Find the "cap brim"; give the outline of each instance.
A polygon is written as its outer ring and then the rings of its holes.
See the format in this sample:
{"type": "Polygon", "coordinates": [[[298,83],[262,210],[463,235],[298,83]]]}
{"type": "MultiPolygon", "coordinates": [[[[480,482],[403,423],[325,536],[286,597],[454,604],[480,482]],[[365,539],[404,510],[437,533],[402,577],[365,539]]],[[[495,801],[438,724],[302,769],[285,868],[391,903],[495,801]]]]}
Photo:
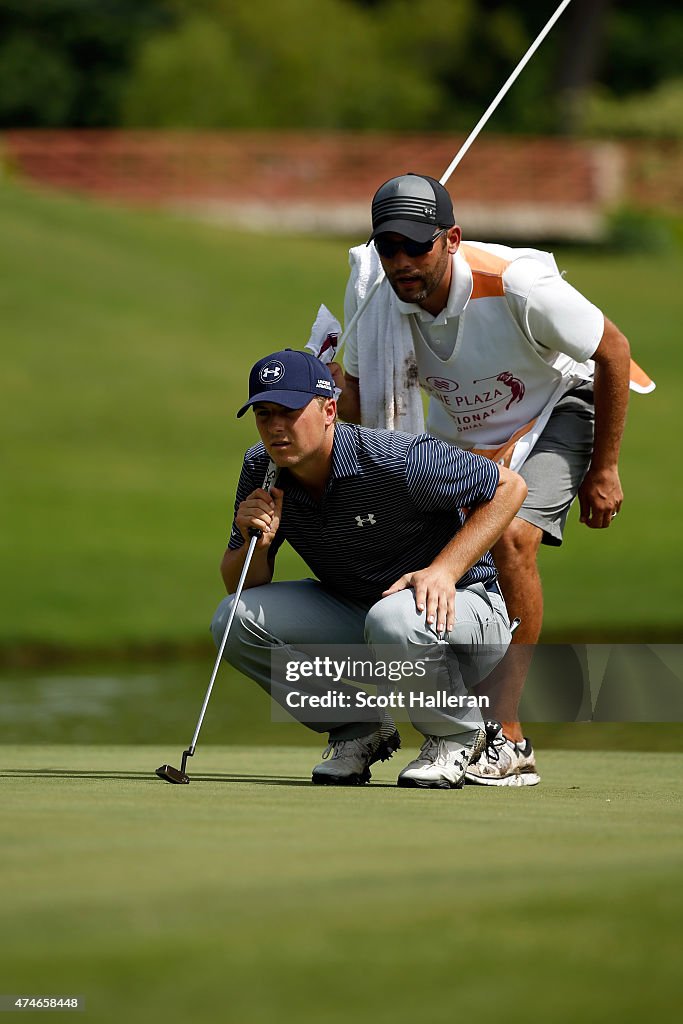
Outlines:
{"type": "Polygon", "coordinates": [[[379,235],[386,233],[396,233],[420,243],[429,241],[435,235],[439,229],[439,225],[435,224],[430,224],[402,219],[391,219],[383,222],[375,228],[368,241],[368,243],[379,235]]]}
{"type": "Polygon", "coordinates": [[[316,394],[305,392],[284,391],[271,390],[252,396],[248,402],[240,408],[236,415],[238,419],[253,405],[260,402],[269,402],[281,405],[291,409],[300,409],[307,405],[313,398],[318,397],[316,394]]]}

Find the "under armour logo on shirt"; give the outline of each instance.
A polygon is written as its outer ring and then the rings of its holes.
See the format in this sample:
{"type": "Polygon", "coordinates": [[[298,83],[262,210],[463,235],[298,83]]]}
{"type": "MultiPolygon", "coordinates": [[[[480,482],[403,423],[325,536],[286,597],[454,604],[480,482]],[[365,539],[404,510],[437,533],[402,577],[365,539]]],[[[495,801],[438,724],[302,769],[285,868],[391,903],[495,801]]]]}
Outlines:
{"type": "Polygon", "coordinates": [[[364,517],[359,515],[355,517],[358,526],[361,527],[366,523],[373,525],[377,524],[373,513],[369,513],[368,515],[364,517]]]}

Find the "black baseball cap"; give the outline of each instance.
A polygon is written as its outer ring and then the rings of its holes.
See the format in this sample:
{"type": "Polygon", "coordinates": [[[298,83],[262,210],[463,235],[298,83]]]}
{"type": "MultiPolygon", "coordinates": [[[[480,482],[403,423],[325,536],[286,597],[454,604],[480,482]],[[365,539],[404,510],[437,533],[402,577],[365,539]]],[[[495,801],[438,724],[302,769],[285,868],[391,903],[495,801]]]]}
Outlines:
{"type": "Polygon", "coordinates": [[[444,186],[429,176],[408,173],[390,179],[379,188],[372,201],[372,232],[367,244],[379,234],[387,232],[394,232],[418,242],[427,242],[439,228],[454,226],[455,220],[451,198],[444,186]]]}
{"type": "Polygon", "coordinates": [[[334,398],[334,381],[326,365],[311,354],[302,350],[285,349],[262,358],[251,368],[249,380],[249,399],[237,413],[237,417],[241,417],[249,407],[259,402],[273,402],[291,409],[301,409],[315,396],[334,398]]]}

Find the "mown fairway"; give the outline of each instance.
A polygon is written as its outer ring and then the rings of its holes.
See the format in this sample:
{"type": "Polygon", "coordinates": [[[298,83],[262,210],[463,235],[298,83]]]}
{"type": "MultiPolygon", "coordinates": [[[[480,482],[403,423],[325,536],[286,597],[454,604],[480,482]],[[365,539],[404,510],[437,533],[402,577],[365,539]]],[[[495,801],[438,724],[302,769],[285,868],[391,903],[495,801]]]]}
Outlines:
{"type": "Polygon", "coordinates": [[[359,790],[318,790],[307,782],[318,752],[310,748],[204,748],[190,765],[195,777],[190,787],[167,786],[151,773],[170,753],[165,747],[6,747],[1,759],[3,868],[0,883],[3,948],[0,988],[5,994],[79,994],[86,999],[86,1019],[102,1023],[197,1020],[252,1024],[375,1021],[385,1024],[462,1019],[527,1023],[530,1014],[560,1024],[588,1021],[636,1022],[670,1015],[679,983],[681,833],[680,754],[545,752],[543,785],[533,790],[426,792],[397,790],[393,761],[379,768],[372,786],[359,790]]]}
{"type": "MultiPolygon", "coordinates": [[[[3,450],[2,594],[0,608],[0,644],[35,643],[78,646],[201,641],[221,590],[217,567],[229,526],[234,489],[242,452],[254,440],[251,419],[235,420],[234,411],[243,399],[247,370],[256,357],[281,346],[303,346],[321,300],[340,315],[346,274],[346,247],[343,242],[243,235],[174,221],[162,215],[120,211],[73,199],[35,194],[4,184],[0,190],[0,296],[3,312],[3,400],[0,407],[3,450]]],[[[670,440],[676,436],[682,379],[678,332],[683,312],[682,256],[635,257],[558,253],[573,282],[607,310],[631,338],[636,355],[660,384],[654,396],[632,400],[623,466],[627,502],[618,523],[607,533],[588,531],[573,521],[565,549],[544,552],[547,636],[617,635],[640,639],[674,638],[681,624],[679,518],[682,496],[681,475],[672,471],[670,440]]],[[[281,576],[301,571],[292,554],[280,556],[281,576]]]]}

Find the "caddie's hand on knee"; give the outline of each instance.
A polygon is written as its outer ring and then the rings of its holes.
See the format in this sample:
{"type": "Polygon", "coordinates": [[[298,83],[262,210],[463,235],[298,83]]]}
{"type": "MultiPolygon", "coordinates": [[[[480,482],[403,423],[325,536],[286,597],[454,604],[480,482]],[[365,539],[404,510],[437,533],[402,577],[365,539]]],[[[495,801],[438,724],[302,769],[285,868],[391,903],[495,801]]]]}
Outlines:
{"type": "Polygon", "coordinates": [[[580,508],[580,521],[590,528],[596,529],[607,528],[620,510],[624,497],[616,467],[612,468],[600,469],[590,467],[582,483],[578,493],[580,508]]]}
{"type": "Polygon", "coordinates": [[[270,493],[260,488],[254,491],[239,505],[235,519],[236,524],[246,542],[250,541],[249,528],[261,530],[261,535],[256,544],[256,548],[266,548],[270,546],[280,524],[284,492],[279,488],[272,486],[270,493]]]}
{"type": "Polygon", "coordinates": [[[450,632],[454,627],[456,590],[452,574],[444,568],[433,565],[419,571],[406,573],[381,595],[385,597],[409,588],[413,588],[417,612],[426,612],[426,624],[432,626],[439,637],[450,632]]]}

